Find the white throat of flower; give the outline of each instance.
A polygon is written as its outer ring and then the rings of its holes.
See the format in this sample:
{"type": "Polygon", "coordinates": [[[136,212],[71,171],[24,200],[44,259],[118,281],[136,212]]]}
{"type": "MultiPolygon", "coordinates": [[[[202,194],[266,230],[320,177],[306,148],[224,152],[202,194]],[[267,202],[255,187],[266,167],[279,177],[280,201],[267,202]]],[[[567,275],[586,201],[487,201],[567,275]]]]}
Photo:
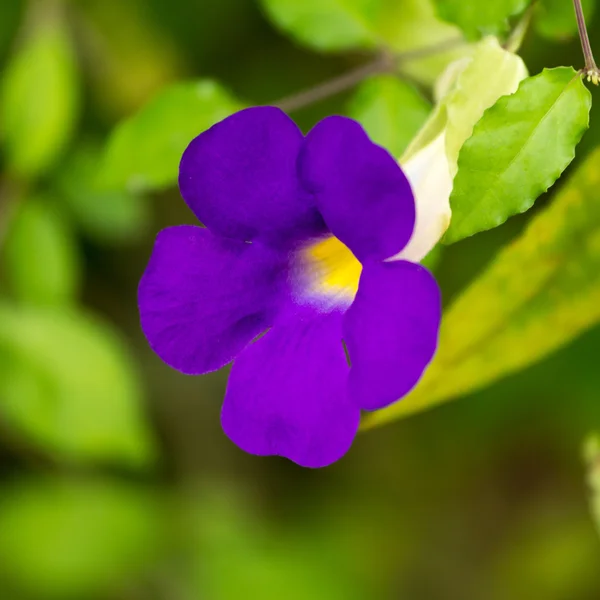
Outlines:
{"type": "Polygon", "coordinates": [[[451,218],[450,197],[452,189],[452,179],[446,151],[446,140],[445,129],[441,134],[401,165],[411,185],[415,199],[416,209],[416,220],[413,234],[408,244],[398,255],[394,256],[390,260],[404,259],[413,262],[420,262],[437,244],[449,226],[451,218]]]}

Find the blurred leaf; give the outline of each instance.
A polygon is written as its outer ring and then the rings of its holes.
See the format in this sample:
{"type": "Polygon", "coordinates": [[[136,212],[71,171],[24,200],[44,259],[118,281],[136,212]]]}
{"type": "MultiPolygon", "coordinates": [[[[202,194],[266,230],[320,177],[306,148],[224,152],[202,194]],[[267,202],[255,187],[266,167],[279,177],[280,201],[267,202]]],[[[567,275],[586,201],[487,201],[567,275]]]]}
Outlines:
{"type": "Polygon", "coordinates": [[[527,76],[527,70],[521,58],[502,48],[496,38],[489,37],[474,45],[472,55],[458,60],[450,64],[436,83],[437,104],[435,110],[419,133],[413,140],[403,157],[403,162],[407,161],[431,142],[445,130],[445,143],[450,172],[453,178],[456,173],[459,152],[464,143],[471,135],[475,124],[479,121],[486,109],[490,107],[502,96],[514,93],[518,87],[520,81],[527,76]],[[487,75],[491,69],[496,74],[491,81],[487,75]]]}
{"type": "MultiPolygon", "coordinates": [[[[164,87],[185,73],[177,42],[165,34],[163,23],[157,20],[152,3],[147,0],[117,0],[83,1],[77,0],[78,24],[83,30],[79,41],[89,61],[89,68],[85,71],[92,88],[92,100],[111,123],[137,110],[164,87]]],[[[196,44],[203,44],[199,38],[202,34],[198,21],[204,21],[206,11],[203,6],[199,15],[199,10],[196,6],[193,21],[196,28],[196,44]]],[[[169,12],[177,11],[172,2],[168,7],[169,12]]],[[[216,31],[217,35],[223,40],[223,31],[216,31]]],[[[221,9],[220,1],[217,10],[221,9]]]]}
{"type": "Polygon", "coordinates": [[[74,599],[97,597],[98,593],[123,584],[149,566],[161,551],[163,522],[160,507],[154,498],[141,490],[115,483],[82,480],[78,481],[39,479],[6,486],[0,495],[0,572],[17,590],[43,598],[74,599]]]}
{"type": "Polygon", "coordinates": [[[3,0],[0,10],[0,60],[3,60],[8,49],[18,28],[18,24],[22,16],[24,5],[24,0],[3,0]]]}
{"type": "Polygon", "coordinates": [[[400,63],[400,71],[412,79],[430,86],[450,63],[460,58],[471,54],[471,47],[465,43],[460,29],[439,19],[436,13],[433,0],[382,0],[382,9],[378,19],[377,28],[383,38],[392,50],[401,53],[409,53],[426,49],[432,50],[429,55],[418,58],[413,57],[400,63]]]}
{"type": "MultiPolygon", "coordinates": [[[[401,53],[408,52],[460,40],[460,30],[437,18],[431,0],[261,0],[268,15],[276,25],[302,43],[319,51],[334,51],[383,47],[401,53]]],[[[431,83],[449,62],[465,53],[466,48],[449,47],[420,58],[413,57],[401,63],[401,71],[415,80],[425,83],[431,83]]]]}
{"type": "MultiPolygon", "coordinates": [[[[538,0],[538,7],[534,21],[535,28],[540,35],[552,39],[568,39],[576,36],[578,32],[576,19],[572,2],[565,2],[562,0],[538,0]]],[[[596,0],[581,0],[583,9],[588,23],[590,22],[595,12],[596,6],[596,0]]]]}
{"type": "Polygon", "coordinates": [[[100,161],[100,153],[95,146],[87,145],[78,148],[69,158],[57,176],[58,197],[63,203],[72,217],[87,235],[102,242],[130,242],[135,240],[145,231],[150,220],[150,210],[149,203],[139,195],[122,190],[103,190],[98,182],[98,165],[100,161]]]}
{"type": "Polygon", "coordinates": [[[283,30],[310,47],[326,51],[373,47],[379,42],[374,22],[380,8],[381,0],[260,0],[270,19],[283,30]]]}
{"type": "Polygon", "coordinates": [[[489,596],[490,600],[505,600],[509,598],[537,598],[545,600],[563,600],[595,598],[598,588],[598,543],[589,521],[581,511],[575,510],[560,498],[561,493],[548,493],[549,499],[538,498],[534,508],[510,530],[504,533],[505,541],[493,566],[489,596]]]}
{"type": "Polygon", "coordinates": [[[78,291],[81,277],[77,245],[69,225],[57,211],[49,198],[25,199],[11,221],[5,244],[3,256],[9,285],[15,297],[21,302],[39,305],[63,305],[73,301],[78,291]]]}
{"type": "Polygon", "coordinates": [[[117,462],[143,467],[155,458],[154,441],[143,414],[141,392],[136,372],[120,339],[109,325],[78,313],[14,307],[0,304],[0,414],[11,428],[21,433],[31,443],[61,460],[117,462]]]}
{"type": "Polygon", "coordinates": [[[366,80],[357,90],[350,103],[348,109],[349,116],[361,123],[373,141],[384,147],[394,156],[399,158],[411,140],[425,121],[431,109],[430,105],[414,87],[394,76],[387,76],[383,75],[366,80]]]}
{"type": "Polygon", "coordinates": [[[434,0],[440,17],[446,21],[455,24],[460,27],[469,38],[477,37],[478,33],[489,34],[498,34],[504,32],[508,29],[508,18],[522,13],[532,0],[493,0],[485,2],[460,0],[434,0]]]}
{"type": "Polygon", "coordinates": [[[599,533],[600,533],[600,435],[593,435],[587,441],[585,447],[585,457],[588,467],[588,480],[591,492],[591,502],[592,514],[599,533]]]}
{"type": "Polygon", "coordinates": [[[600,320],[600,177],[598,169],[600,154],[599,148],[581,166],[547,209],[535,217],[521,237],[501,252],[487,269],[458,299],[446,313],[442,325],[438,354],[419,385],[407,398],[366,418],[364,426],[376,425],[417,412],[484,387],[502,377],[525,368],[570,342],[600,320]]]}
{"type": "Polygon", "coordinates": [[[243,107],[215,82],[205,80],[176,84],[164,90],[137,114],[120,124],[113,132],[108,142],[100,177],[102,187],[136,190],[162,188],[175,184],[177,180],[179,163],[184,150],[194,137],[243,107]]]}
{"type": "Polygon", "coordinates": [[[545,69],[540,75],[524,80],[515,94],[503,97],[491,108],[487,110],[460,151],[457,173],[450,201],[453,213],[451,224],[443,240],[446,243],[453,243],[478,232],[497,227],[513,215],[527,211],[541,194],[551,187],[575,156],[575,148],[589,125],[589,113],[591,106],[591,95],[580,77],[572,68],[545,69]]]}
{"type": "Polygon", "coordinates": [[[204,489],[202,497],[194,497],[182,513],[184,530],[193,555],[190,564],[190,577],[194,593],[190,597],[214,600],[266,599],[305,600],[359,600],[368,597],[357,576],[337,560],[339,552],[323,550],[331,533],[327,528],[310,526],[299,535],[294,532],[279,530],[259,520],[231,491],[222,489],[204,489]]]}
{"type": "Polygon", "coordinates": [[[10,169],[20,176],[28,178],[43,174],[52,166],[70,140],[74,126],[78,118],[80,101],[78,75],[75,55],[67,32],[59,22],[45,21],[42,27],[34,31],[21,47],[8,66],[4,77],[0,107],[0,121],[6,144],[6,153],[10,169]]]}

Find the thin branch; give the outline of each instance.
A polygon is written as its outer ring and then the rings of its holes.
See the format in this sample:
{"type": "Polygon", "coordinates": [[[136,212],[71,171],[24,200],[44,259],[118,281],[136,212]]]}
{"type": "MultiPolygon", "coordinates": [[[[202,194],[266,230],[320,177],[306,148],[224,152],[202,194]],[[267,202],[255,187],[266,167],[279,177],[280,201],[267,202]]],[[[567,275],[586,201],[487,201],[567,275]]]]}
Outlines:
{"type": "Polygon", "coordinates": [[[463,37],[457,36],[431,45],[400,53],[395,56],[396,59],[399,64],[426,58],[448,51],[456,49],[467,44],[466,43],[463,37]]]}
{"type": "Polygon", "coordinates": [[[581,44],[585,60],[585,67],[584,72],[590,80],[597,85],[600,83],[600,72],[596,64],[593,54],[590,42],[583,10],[581,0],[573,0],[573,1],[581,44]]]}
{"type": "Polygon", "coordinates": [[[383,52],[370,62],[324,83],[285,98],[273,104],[287,112],[293,112],[329,98],[352,88],[373,75],[389,73],[396,73],[399,66],[405,63],[425,58],[457,47],[465,43],[462,38],[453,38],[433,45],[394,55],[387,52],[383,52]]]}
{"type": "Polygon", "coordinates": [[[336,95],[354,87],[372,75],[395,72],[395,62],[381,56],[378,56],[375,60],[321,84],[283,99],[274,104],[286,112],[293,112],[336,95]]]}
{"type": "Polygon", "coordinates": [[[0,246],[3,243],[8,227],[9,222],[23,194],[22,188],[18,183],[7,176],[4,180],[0,180],[0,246]]]}

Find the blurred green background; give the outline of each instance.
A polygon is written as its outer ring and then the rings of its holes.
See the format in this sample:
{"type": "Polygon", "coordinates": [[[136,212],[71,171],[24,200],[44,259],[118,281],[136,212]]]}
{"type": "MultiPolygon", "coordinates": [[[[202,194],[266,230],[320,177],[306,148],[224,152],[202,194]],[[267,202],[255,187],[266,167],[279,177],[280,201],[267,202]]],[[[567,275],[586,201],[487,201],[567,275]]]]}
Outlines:
{"type": "MultiPolygon", "coordinates": [[[[220,432],[219,413],[227,372],[190,378],[169,369],[152,353],[139,329],[135,290],[158,229],[195,220],[162,170],[170,147],[155,157],[142,141],[148,129],[167,135],[182,124],[196,132],[240,105],[273,102],[365,63],[365,52],[321,53],[304,47],[274,27],[257,0],[2,0],[0,7],[0,83],[2,87],[0,205],[0,592],[1,600],[239,600],[243,599],[404,600],[597,600],[600,596],[600,542],[590,514],[581,449],[582,439],[600,424],[599,327],[539,364],[464,399],[360,435],[347,457],[327,469],[310,472],[281,459],[246,456],[220,432]],[[164,92],[185,95],[185,82],[201,79],[210,117],[181,102],[177,111],[160,105],[115,140],[114,127],[164,92]],[[114,177],[136,161],[146,166],[147,181],[130,176],[126,186],[107,185],[98,174],[110,171],[114,177]]],[[[446,249],[437,270],[447,304],[531,218],[530,214],[446,249]]],[[[547,1],[555,15],[527,34],[522,53],[531,73],[559,64],[582,66],[569,0],[547,1]]],[[[392,142],[403,148],[426,116],[435,67],[411,73],[414,109],[408,137],[392,142]]],[[[347,113],[357,101],[349,91],[293,114],[304,130],[329,113],[347,113]]],[[[600,143],[600,110],[594,109],[591,128],[578,151],[578,160],[600,143]]],[[[600,13],[589,28],[600,52],[600,13]]],[[[531,213],[553,200],[549,193],[531,213]]],[[[413,47],[426,45],[425,35],[413,47]]]]}

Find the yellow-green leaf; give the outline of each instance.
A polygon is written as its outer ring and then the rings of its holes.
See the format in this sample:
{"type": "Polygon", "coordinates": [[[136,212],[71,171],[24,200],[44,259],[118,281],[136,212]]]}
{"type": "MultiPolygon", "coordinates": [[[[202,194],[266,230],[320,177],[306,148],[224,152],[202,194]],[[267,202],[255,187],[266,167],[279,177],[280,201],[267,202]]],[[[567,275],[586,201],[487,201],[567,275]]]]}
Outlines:
{"type": "Polygon", "coordinates": [[[98,180],[98,165],[100,161],[101,153],[95,145],[86,144],[78,146],[75,150],[61,166],[55,182],[58,192],[56,196],[75,223],[90,237],[101,242],[120,243],[134,243],[146,229],[151,219],[151,207],[146,198],[125,189],[102,189],[98,180]]]}
{"type": "Polygon", "coordinates": [[[155,457],[154,439],[143,412],[141,386],[135,369],[120,337],[109,324],[77,312],[12,306],[0,303],[0,417],[14,434],[24,437],[29,443],[59,460],[74,462],[107,462],[146,467],[155,457]]]}
{"type": "Polygon", "coordinates": [[[103,597],[115,589],[121,588],[153,564],[164,546],[165,514],[159,501],[146,490],[114,481],[79,479],[70,480],[54,477],[18,481],[4,486],[0,498],[0,578],[19,596],[56,600],[103,597]]]}
{"type": "Polygon", "coordinates": [[[584,452],[586,461],[588,466],[588,481],[591,492],[591,507],[594,520],[599,533],[600,533],[600,435],[594,435],[589,438],[586,443],[584,452]]]}
{"type": "Polygon", "coordinates": [[[43,306],[59,306],[72,302],[78,291],[80,280],[80,268],[77,244],[69,224],[57,210],[50,197],[25,199],[10,223],[3,253],[3,260],[10,289],[15,298],[25,303],[43,306]]]}
{"type": "Polygon", "coordinates": [[[582,165],[548,208],[534,219],[522,236],[500,253],[488,269],[462,294],[446,313],[443,320],[438,353],[419,385],[409,396],[388,408],[368,416],[365,421],[366,427],[379,424],[417,412],[484,387],[504,376],[527,367],[568,343],[584,331],[600,321],[600,155],[599,148],[582,165]]]}
{"type": "Polygon", "coordinates": [[[0,126],[5,142],[9,168],[21,177],[34,177],[44,173],[54,164],[69,141],[79,115],[80,101],[79,80],[75,55],[68,33],[60,22],[50,21],[34,32],[19,49],[7,68],[3,83],[0,104],[0,126]]]}

